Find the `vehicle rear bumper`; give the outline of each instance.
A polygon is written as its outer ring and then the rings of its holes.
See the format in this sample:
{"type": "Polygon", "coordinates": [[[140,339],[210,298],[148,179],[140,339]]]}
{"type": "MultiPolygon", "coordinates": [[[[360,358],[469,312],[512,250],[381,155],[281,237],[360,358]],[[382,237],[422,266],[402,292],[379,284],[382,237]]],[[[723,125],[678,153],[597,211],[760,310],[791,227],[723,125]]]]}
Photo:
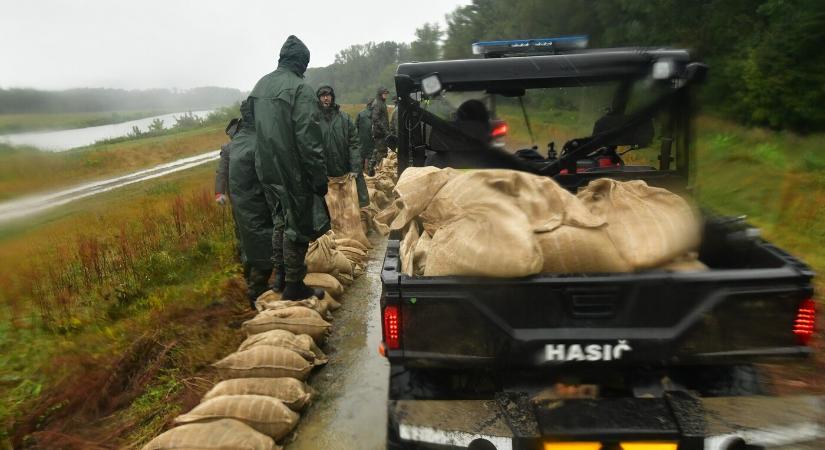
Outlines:
{"type": "Polygon", "coordinates": [[[721,397],[700,399],[674,393],[663,398],[645,399],[568,400],[535,405],[514,396],[504,396],[495,400],[399,400],[389,402],[388,449],[417,448],[449,449],[492,448],[499,450],[541,450],[545,441],[595,441],[608,443],[638,441],[678,442],[680,450],[722,450],[739,441],[757,448],[783,448],[806,449],[825,448],[825,398],[809,396],[789,397],[721,397]],[[470,447],[484,441],[494,446],[470,447]]]}

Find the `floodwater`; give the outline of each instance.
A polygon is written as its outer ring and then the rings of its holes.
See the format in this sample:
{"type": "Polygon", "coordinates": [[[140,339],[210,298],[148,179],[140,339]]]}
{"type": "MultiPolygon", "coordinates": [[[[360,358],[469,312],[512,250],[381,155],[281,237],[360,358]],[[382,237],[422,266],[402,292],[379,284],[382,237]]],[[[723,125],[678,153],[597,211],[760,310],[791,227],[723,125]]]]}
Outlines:
{"type": "Polygon", "coordinates": [[[377,450],[386,448],[386,428],[389,363],[377,353],[381,338],[379,301],[381,292],[380,273],[387,241],[384,237],[373,235],[371,240],[374,248],[369,252],[369,262],[365,275],[359,278],[348,288],[341,301],[343,306],[334,313],[333,332],[324,348],[330,361],[314,374],[309,383],[316,392],[316,397],[304,413],[294,435],[294,440],[285,445],[285,450],[377,450]]]}
{"type": "Polygon", "coordinates": [[[191,168],[215,160],[219,158],[220,150],[214,150],[202,154],[181,159],[114,178],[88,183],[71,188],[46,194],[28,196],[13,200],[0,202],[0,224],[11,221],[21,219],[70,202],[131,184],[159,177],[191,168]]]}
{"type": "MultiPolygon", "coordinates": [[[[175,124],[175,118],[187,113],[179,112],[113,124],[67,130],[30,132],[0,135],[0,142],[18,146],[32,146],[43,150],[57,152],[65,151],[74,148],[90,145],[101,140],[125,136],[131,132],[133,127],[137,126],[142,131],[146,131],[155,118],[162,120],[165,128],[169,128],[175,124]]],[[[193,111],[192,114],[200,118],[204,118],[213,110],[204,110],[200,111],[193,111]]]]}

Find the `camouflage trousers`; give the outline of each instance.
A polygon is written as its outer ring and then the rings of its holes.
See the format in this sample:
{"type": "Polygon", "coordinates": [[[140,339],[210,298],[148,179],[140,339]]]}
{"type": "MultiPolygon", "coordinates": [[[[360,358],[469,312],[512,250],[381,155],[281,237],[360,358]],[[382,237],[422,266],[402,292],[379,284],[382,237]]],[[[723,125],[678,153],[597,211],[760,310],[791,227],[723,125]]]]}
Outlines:
{"type": "Polygon", "coordinates": [[[304,243],[294,242],[285,237],[284,233],[285,227],[285,223],[284,212],[277,194],[271,186],[264,185],[264,191],[267,203],[272,213],[273,224],[272,247],[272,261],[275,272],[284,270],[286,282],[295,282],[303,280],[307,273],[307,268],[305,263],[305,259],[309,243],[304,243]]]}
{"type": "Polygon", "coordinates": [[[386,143],[386,138],[375,138],[375,147],[370,158],[369,165],[369,174],[374,176],[374,171],[377,166],[387,155],[388,150],[386,143]]]}
{"type": "Polygon", "coordinates": [[[251,266],[246,268],[245,272],[247,285],[247,296],[252,307],[254,308],[254,302],[263,293],[270,289],[269,280],[273,271],[271,267],[261,267],[251,266]]]}

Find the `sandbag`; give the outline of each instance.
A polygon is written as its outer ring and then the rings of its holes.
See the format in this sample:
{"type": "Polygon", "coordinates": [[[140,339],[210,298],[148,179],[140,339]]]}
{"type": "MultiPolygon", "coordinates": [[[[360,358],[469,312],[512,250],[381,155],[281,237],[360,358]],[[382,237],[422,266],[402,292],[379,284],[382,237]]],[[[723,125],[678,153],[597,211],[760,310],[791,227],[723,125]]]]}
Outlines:
{"type": "Polygon", "coordinates": [[[191,423],[173,428],[161,434],[145,445],[141,450],[180,450],[187,449],[210,450],[270,450],[281,449],[275,443],[271,437],[261,433],[243,422],[232,419],[222,419],[204,423],[191,423]]]}
{"type": "Polygon", "coordinates": [[[427,255],[431,246],[432,238],[428,232],[423,231],[415,247],[413,256],[414,276],[423,276],[427,260],[427,255]]]}
{"type": "Polygon", "coordinates": [[[354,264],[362,264],[366,262],[368,258],[368,255],[366,251],[355,247],[339,246],[338,251],[354,264]]]}
{"type": "Polygon", "coordinates": [[[628,272],[632,271],[632,267],[621,256],[608,235],[605,226],[590,228],[562,225],[551,231],[542,233],[536,235],[541,252],[543,261],[542,272],[555,273],[595,273],[628,272]]]}
{"type": "Polygon", "coordinates": [[[441,169],[430,166],[424,167],[410,167],[403,172],[396,185],[394,191],[398,198],[388,210],[382,211],[381,218],[376,217],[380,222],[390,225],[391,230],[401,230],[414,218],[418,216],[429,207],[434,198],[448,182],[458,176],[459,172],[451,168],[441,169]]]}
{"type": "Polygon", "coordinates": [[[524,214],[511,204],[503,203],[477,206],[452,222],[440,228],[433,235],[424,272],[424,276],[439,276],[456,275],[494,277],[520,277],[540,273],[543,263],[541,251],[524,214]]]}
{"type": "Polygon", "coordinates": [[[415,276],[414,259],[414,252],[419,239],[418,225],[415,221],[411,221],[405,234],[403,239],[400,244],[400,248],[401,272],[406,275],[411,276],[415,276]]]}
{"type": "Polygon", "coordinates": [[[279,309],[295,306],[300,306],[307,307],[316,311],[323,317],[328,317],[328,304],[314,297],[307,299],[295,301],[287,300],[274,300],[274,298],[280,298],[280,294],[272,292],[275,294],[264,297],[265,293],[261,295],[255,303],[256,310],[259,312],[266,310],[279,309]]]}
{"type": "Polygon", "coordinates": [[[318,343],[323,342],[331,326],[315,311],[309,308],[300,306],[293,306],[280,309],[268,310],[263,311],[253,318],[247,321],[242,324],[243,329],[250,335],[276,329],[280,329],[289,331],[295,334],[308,334],[318,343]]]}
{"type": "Polygon", "coordinates": [[[324,289],[327,293],[331,294],[334,298],[339,299],[343,293],[344,289],[340,282],[333,277],[332,275],[323,273],[309,273],[304,277],[304,282],[307,286],[324,289]]]}
{"type": "Polygon", "coordinates": [[[355,248],[365,253],[366,254],[367,250],[371,248],[371,245],[367,246],[360,242],[354,239],[348,238],[343,238],[335,237],[336,248],[340,250],[343,248],[355,248]]]}
{"type": "Polygon", "coordinates": [[[351,275],[353,272],[353,265],[351,261],[342,253],[336,250],[335,255],[335,268],[338,273],[351,275]]]}
{"type": "Polygon", "coordinates": [[[688,272],[705,271],[709,270],[708,266],[701,262],[698,258],[697,252],[691,252],[681,256],[657,268],[663,270],[670,272],[688,272]]]}
{"type": "Polygon", "coordinates": [[[334,299],[333,298],[331,294],[327,293],[325,296],[321,301],[322,304],[326,305],[327,310],[330,311],[335,311],[341,307],[341,304],[334,299]]]}
{"type": "Polygon", "coordinates": [[[211,421],[217,419],[229,418],[241,421],[259,432],[271,437],[277,441],[281,439],[293,430],[300,418],[299,414],[291,410],[279,400],[273,397],[258,395],[233,395],[231,396],[221,396],[208,400],[192,409],[189,413],[178,416],[175,420],[176,424],[211,421]]]}
{"type": "Polygon", "coordinates": [[[305,263],[309,272],[331,273],[335,268],[336,260],[335,262],[336,244],[331,231],[308,244],[309,245],[305,259],[305,263]]]}
{"type": "Polygon", "coordinates": [[[252,347],[246,350],[233,353],[211,365],[217,369],[222,379],[243,378],[271,378],[288,377],[305,380],[312,369],[313,365],[296,352],[286,348],[266,345],[252,347]]]}
{"type": "Polygon", "coordinates": [[[624,182],[608,179],[599,179],[591,182],[579,192],[578,197],[591,213],[604,219],[607,223],[606,232],[623,258],[636,270],[659,266],[697,248],[701,238],[701,226],[695,211],[686,200],[664,189],[648,186],[644,181],[638,180],[624,182]]]}
{"type": "Polygon", "coordinates": [[[221,381],[202,397],[202,403],[217,397],[231,395],[261,395],[275,398],[294,411],[300,412],[310,403],[312,396],[312,390],[303,382],[293,378],[242,378],[221,381]]]}
{"type": "Polygon", "coordinates": [[[334,276],[337,281],[343,286],[349,286],[354,282],[354,278],[352,275],[344,273],[336,273],[334,276]]]}
{"type": "Polygon", "coordinates": [[[293,351],[297,353],[307,361],[315,365],[321,365],[327,362],[326,355],[317,346],[311,336],[304,334],[296,335],[286,330],[277,329],[251,335],[240,345],[238,351],[244,351],[256,346],[267,345],[285,348],[293,351]]]}
{"type": "Polygon", "coordinates": [[[350,238],[362,243],[364,246],[369,245],[369,241],[366,236],[361,225],[360,214],[360,209],[355,178],[350,175],[346,175],[341,177],[331,177],[329,180],[328,191],[325,197],[328,208],[332,226],[336,236],[350,238]]]}

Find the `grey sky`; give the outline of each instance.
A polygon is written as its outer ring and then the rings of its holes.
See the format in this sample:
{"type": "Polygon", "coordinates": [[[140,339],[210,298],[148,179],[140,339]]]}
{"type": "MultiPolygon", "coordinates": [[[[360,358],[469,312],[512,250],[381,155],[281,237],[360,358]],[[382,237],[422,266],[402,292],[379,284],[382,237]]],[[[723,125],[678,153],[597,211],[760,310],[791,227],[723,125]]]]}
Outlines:
{"type": "Polygon", "coordinates": [[[389,40],[408,42],[413,40],[415,28],[426,22],[444,23],[444,15],[469,0],[346,1],[188,0],[151,0],[133,1],[111,0],[0,0],[0,87],[31,87],[43,89],[59,89],[77,87],[104,87],[132,89],[213,86],[233,87],[248,90],[261,75],[274,69],[281,44],[290,33],[299,36],[312,51],[310,67],[324,66],[333,62],[335,53],[348,45],[389,40]]]}

